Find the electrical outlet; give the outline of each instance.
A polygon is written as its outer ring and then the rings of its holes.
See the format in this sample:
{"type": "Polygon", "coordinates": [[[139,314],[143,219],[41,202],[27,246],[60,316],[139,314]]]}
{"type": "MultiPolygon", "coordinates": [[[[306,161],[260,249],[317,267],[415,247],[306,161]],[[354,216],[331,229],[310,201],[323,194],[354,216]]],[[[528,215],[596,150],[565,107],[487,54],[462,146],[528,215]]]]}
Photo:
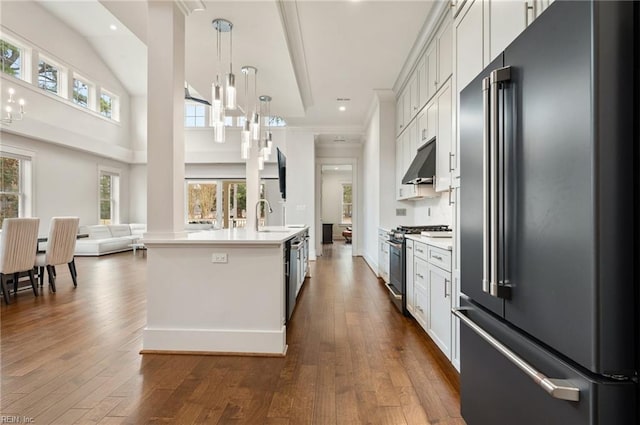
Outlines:
{"type": "Polygon", "coordinates": [[[211,262],[214,263],[227,263],[228,261],[227,253],[213,253],[211,258],[211,262]]]}

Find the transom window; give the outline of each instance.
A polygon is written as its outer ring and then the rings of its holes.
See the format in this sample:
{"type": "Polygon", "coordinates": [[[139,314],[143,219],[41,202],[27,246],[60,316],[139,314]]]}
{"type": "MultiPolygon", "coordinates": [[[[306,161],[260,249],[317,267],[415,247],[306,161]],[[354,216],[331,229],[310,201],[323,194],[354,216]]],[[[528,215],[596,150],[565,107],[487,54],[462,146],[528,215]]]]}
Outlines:
{"type": "Polygon", "coordinates": [[[108,118],[112,118],[113,110],[113,98],[111,94],[103,91],[100,97],[100,114],[108,118]]]}
{"type": "Polygon", "coordinates": [[[2,72],[20,79],[23,79],[23,49],[16,45],[4,39],[0,39],[0,47],[2,72]]]}
{"type": "Polygon", "coordinates": [[[205,116],[206,114],[205,105],[201,104],[185,103],[185,127],[205,127],[205,116]]]}
{"type": "Polygon", "coordinates": [[[88,108],[89,106],[89,95],[90,91],[88,83],[78,78],[74,78],[73,83],[73,102],[83,107],[88,108]]]}
{"type": "Polygon", "coordinates": [[[60,94],[59,79],[59,70],[58,66],[54,65],[45,59],[41,58],[38,65],[38,86],[42,89],[55,94],[60,94]]]}

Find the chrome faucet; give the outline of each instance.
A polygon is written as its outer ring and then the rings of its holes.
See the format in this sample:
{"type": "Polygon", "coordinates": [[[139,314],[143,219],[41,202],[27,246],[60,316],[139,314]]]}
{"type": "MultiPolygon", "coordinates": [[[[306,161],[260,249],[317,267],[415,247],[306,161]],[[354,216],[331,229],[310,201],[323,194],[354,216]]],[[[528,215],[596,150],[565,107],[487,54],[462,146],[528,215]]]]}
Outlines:
{"type": "Polygon", "coordinates": [[[259,210],[259,206],[262,202],[266,203],[268,210],[269,213],[273,213],[273,211],[268,200],[264,199],[260,199],[256,204],[256,211],[255,226],[255,230],[259,232],[259,217],[260,219],[259,210]]]}

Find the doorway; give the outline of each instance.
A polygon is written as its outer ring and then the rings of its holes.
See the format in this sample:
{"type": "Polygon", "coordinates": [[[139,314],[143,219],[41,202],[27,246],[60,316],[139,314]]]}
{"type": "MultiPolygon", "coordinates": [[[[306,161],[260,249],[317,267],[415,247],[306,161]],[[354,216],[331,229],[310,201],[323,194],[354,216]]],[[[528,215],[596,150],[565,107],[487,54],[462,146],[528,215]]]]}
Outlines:
{"type": "Polygon", "coordinates": [[[354,168],[353,164],[337,163],[326,163],[320,165],[320,194],[319,205],[321,234],[320,243],[321,247],[334,244],[341,245],[353,255],[354,227],[354,168]]]}

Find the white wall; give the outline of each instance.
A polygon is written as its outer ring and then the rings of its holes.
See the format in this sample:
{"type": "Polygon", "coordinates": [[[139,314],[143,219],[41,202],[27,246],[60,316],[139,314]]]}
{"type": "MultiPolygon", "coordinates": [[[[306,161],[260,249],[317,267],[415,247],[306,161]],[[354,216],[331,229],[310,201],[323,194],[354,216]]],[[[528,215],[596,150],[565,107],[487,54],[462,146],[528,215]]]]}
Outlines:
{"type": "Polygon", "coordinates": [[[377,269],[378,259],[378,227],[392,228],[400,224],[410,224],[413,220],[413,211],[407,211],[407,217],[396,217],[395,212],[396,208],[411,208],[411,205],[395,201],[395,98],[393,92],[389,90],[376,90],[366,126],[366,134],[363,152],[363,165],[364,197],[362,202],[363,208],[366,212],[363,216],[363,256],[372,268],[377,269]]]}
{"type": "Polygon", "coordinates": [[[321,216],[323,223],[333,223],[333,239],[343,239],[342,232],[347,225],[342,226],[342,187],[344,183],[352,183],[352,171],[340,171],[324,170],[322,173],[322,214],[321,216]]]}
{"type": "Polygon", "coordinates": [[[34,156],[32,161],[34,208],[32,216],[41,218],[40,235],[47,235],[50,219],[55,216],[79,216],[81,225],[97,224],[99,220],[99,168],[104,167],[119,170],[120,178],[120,223],[130,223],[129,206],[130,199],[129,192],[130,179],[129,165],[99,156],[8,133],[2,132],[2,147],[13,147],[32,152],[34,156]]]}
{"type": "Polygon", "coordinates": [[[316,254],[315,248],[316,232],[314,220],[315,206],[315,193],[314,189],[315,167],[314,135],[312,131],[306,129],[286,128],[286,147],[284,151],[287,159],[287,187],[286,220],[287,224],[305,224],[310,226],[310,259],[315,260],[316,254]]]}
{"type": "Polygon", "coordinates": [[[146,164],[140,165],[134,164],[130,166],[130,187],[129,214],[131,222],[136,223],[147,223],[147,169],[146,164]]]}
{"type": "MultiPolygon", "coordinates": [[[[56,143],[124,161],[129,161],[131,157],[130,118],[130,105],[129,94],[88,42],[81,36],[33,1],[2,2],[2,18],[3,32],[18,41],[41,52],[61,65],[79,73],[96,84],[97,88],[102,87],[118,96],[120,105],[120,121],[116,122],[105,118],[98,114],[77,106],[68,100],[45,92],[37,87],[37,80],[30,84],[2,74],[2,86],[12,86],[27,103],[27,115],[23,121],[11,124],[11,131],[32,138],[52,141],[56,143]]],[[[37,55],[33,55],[33,66],[37,66],[37,55]]]]}

